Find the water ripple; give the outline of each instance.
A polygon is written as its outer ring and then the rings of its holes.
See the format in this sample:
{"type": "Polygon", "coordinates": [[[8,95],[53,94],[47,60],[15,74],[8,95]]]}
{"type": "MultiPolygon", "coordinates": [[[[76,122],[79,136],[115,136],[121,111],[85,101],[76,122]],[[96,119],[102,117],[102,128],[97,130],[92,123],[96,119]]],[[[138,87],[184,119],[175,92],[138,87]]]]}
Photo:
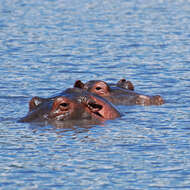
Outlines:
{"type": "Polygon", "coordinates": [[[165,1],[145,0],[142,4],[141,0],[131,1],[120,0],[98,1],[77,0],[71,1],[62,0],[30,1],[0,1],[0,89],[0,174],[0,188],[7,189],[116,189],[190,189],[189,137],[190,133],[189,99],[190,73],[189,64],[190,60],[189,51],[189,10],[190,6],[188,1],[165,1]],[[72,125],[68,123],[53,125],[48,124],[42,125],[16,123],[17,120],[28,112],[28,102],[32,96],[46,97],[73,86],[75,80],[87,81],[93,79],[105,80],[109,82],[115,82],[124,77],[133,82],[137,92],[152,95],[161,94],[167,102],[163,105],[146,107],[140,106],[121,106],[122,117],[112,121],[108,121],[103,124],[92,123],[72,125]]]}

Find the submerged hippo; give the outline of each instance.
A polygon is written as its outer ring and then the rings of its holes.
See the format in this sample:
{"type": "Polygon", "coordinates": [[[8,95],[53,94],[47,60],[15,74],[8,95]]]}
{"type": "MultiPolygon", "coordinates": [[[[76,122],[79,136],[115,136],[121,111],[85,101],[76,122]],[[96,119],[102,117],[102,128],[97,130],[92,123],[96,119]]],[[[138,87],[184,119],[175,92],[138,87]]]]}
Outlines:
{"type": "MultiPolygon", "coordinates": [[[[134,91],[134,86],[132,82],[130,81],[125,80],[127,79],[123,79],[119,80],[116,84],[114,83],[107,84],[111,87],[119,87],[125,89],[134,91]]],[[[83,83],[79,80],[77,80],[74,85],[74,87],[80,88],[83,89],[85,84],[83,83]]]]}
{"type": "Polygon", "coordinates": [[[29,103],[29,110],[28,114],[24,117],[20,119],[20,122],[31,122],[50,121],[57,120],[59,121],[68,120],[93,119],[103,121],[110,119],[114,119],[121,116],[120,114],[112,104],[102,98],[87,92],[81,89],[75,88],[70,88],[55,96],[48,98],[33,97],[29,103]]]}
{"type": "MultiPolygon", "coordinates": [[[[152,105],[161,105],[165,102],[164,101],[162,97],[158,95],[154,96],[149,96],[137,93],[134,90],[134,85],[129,91],[128,87],[126,88],[125,86],[127,81],[123,79],[118,82],[117,85],[110,85],[103,81],[99,80],[93,80],[86,82],[88,83],[83,83],[80,81],[79,80],[75,82],[74,86],[80,88],[85,89],[90,92],[94,94],[96,94],[106,99],[116,105],[147,105],[145,106],[152,105]],[[119,86],[120,84],[121,86],[121,87],[119,86]]],[[[131,84],[128,86],[131,86],[132,82],[131,84]]]]}

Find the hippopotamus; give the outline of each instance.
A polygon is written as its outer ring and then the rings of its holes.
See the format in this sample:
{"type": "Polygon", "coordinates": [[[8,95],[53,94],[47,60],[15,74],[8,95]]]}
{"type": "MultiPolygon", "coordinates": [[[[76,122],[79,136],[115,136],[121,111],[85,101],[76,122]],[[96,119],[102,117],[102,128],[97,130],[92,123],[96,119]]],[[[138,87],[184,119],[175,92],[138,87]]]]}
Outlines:
{"type": "Polygon", "coordinates": [[[19,120],[21,122],[30,122],[53,121],[78,120],[85,119],[92,119],[96,120],[103,121],[110,119],[114,119],[121,116],[120,115],[119,111],[110,103],[102,98],[97,96],[78,88],[70,88],[58,94],[53,96],[49,98],[34,97],[30,100],[29,105],[29,111],[27,115],[19,120]]]}
{"type": "Polygon", "coordinates": [[[84,83],[79,80],[75,82],[74,86],[80,88],[84,89],[94,94],[96,94],[106,99],[112,103],[116,105],[142,105],[146,106],[151,105],[162,105],[164,102],[163,98],[159,95],[151,96],[141,94],[134,91],[134,87],[132,83],[127,82],[125,79],[121,79],[116,85],[111,84],[111,85],[101,80],[92,80],[85,83],[84,83]]]}
{"type": "MultiPolygon", "coordinates": [[[[110,86],[113,87],[119,87],[125,89],[134,91],[134,86],[132,82],[130,81],[125,80],[127,79],[122,79],[120,80],[116,83],[106,83],[110,86]]],[[[83,89],[84,85],[84,83],[83,83],[79,80],[77,80],[74,85],[74,87],[80,88],[83,89]]]]}

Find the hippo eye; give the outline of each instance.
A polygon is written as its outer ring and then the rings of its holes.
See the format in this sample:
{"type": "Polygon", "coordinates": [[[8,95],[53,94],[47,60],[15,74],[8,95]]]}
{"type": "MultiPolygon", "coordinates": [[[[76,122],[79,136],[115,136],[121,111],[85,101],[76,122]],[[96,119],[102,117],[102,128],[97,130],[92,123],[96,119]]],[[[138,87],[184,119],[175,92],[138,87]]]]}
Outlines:
{"type": "Polygon", "coordinates": [[[96,87],[96,90],[100,90],[102,88],[100,87],[96,87]]]}
{"type": "Polygon", "coordinates": [[[63,103],[61,104],[60,105],[60,106],[65,107],[66,107],[70,104],[68,103],[63,103]]]}

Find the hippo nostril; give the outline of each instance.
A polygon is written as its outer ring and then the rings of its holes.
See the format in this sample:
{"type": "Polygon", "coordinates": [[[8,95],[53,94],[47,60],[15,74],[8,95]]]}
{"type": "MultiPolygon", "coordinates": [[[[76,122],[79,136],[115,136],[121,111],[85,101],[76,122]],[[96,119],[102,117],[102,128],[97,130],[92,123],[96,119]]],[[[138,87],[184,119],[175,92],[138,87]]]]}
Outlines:
{"type": "Polygon", "coordinates": [[[96,90],[101,90],[101,87],[96,87],[96,90]]]}
{"type": "Polygon", "coordinates": [[[91,111],[92,112],[97,115],[101,117],[104,117],[98,112],[104,107],[102,105],[94,103],[95,102],[89,102],[88,105],[88,107],[91,111]]]}
{"type": "Polygon", "coordinates": [[[91,102],[88,103],[88,104],[91,108],[100,110],[104,107],[102,105],[91,102]]]}

